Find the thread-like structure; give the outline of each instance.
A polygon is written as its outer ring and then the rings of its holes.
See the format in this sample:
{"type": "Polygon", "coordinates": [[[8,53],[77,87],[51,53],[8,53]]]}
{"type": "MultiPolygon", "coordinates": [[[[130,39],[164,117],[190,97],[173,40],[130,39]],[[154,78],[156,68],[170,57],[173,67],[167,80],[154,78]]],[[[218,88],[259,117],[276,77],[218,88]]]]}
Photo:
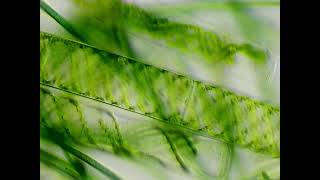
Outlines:
{"type": "MultiPolygon", "coordinates": [[[[225,89],[190,79],[186,77],[160,69],[114,54],[108,53],[80,43],[60,38],[44,33],[40,33],[40,83],[63,90],[88,97],[128,110],[185,127],[193,130],[221,140],[229,144],[236,144],[250,149],[254,151],[271,155],[275,157],[279,157],[280,151],[280,140],[279,136],[280,122],[280,111],[279,107],[274,106],[235,94],[225,89]]],[[[84,132],[88,130],[83,126],[84,132]]],[[[63,119],[66,119],[65,114],[63,119]]]]}

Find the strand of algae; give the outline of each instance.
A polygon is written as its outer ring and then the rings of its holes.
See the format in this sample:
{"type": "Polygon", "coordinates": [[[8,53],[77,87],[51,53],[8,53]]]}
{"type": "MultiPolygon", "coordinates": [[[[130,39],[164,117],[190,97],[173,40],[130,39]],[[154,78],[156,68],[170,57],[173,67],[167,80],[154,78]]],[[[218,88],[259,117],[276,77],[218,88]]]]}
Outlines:
{"type": "Polygon", "coordinates": [[[195,81],[179,75],[131,60],[120,56],[95,49],[82,44],[60,38],[44,33],[40,33],[41,40],[40,45],[40,51],[41,57],[47,57],[44,59],[40,59],[40,64],[42,64],[41,82],[56,87],[81,94],[113,104],[125,109],[137,112],[166,121],[175,123],[193,130],[206,133],[210,136],[221,139],[229,143],[235,143],[249,148],[255,151],[262,152],[278,157],[279,155],[279,142],[280,110],[278,107],[256,101],[246,97],[240,96],[220,88],[211,86],[201,82],[195,81]],[[185,101],[190,98],[187,109],[184,111],[185,101]],[[193,87],[192,97],[188,97],[193,87]],[[45,66],[41,63],[46,62],[45,66]],[[96,73],[88,73],[92,71],[96,73]],[[158,99],[156,103],[154,99],[158,99]]]}
{"type": "MultiPolygon", "coordinates": [[[[145,158],[153,161],[166,168],[172,167],[181,168],[181,166],[176,166],[186,161],[182,167],[187,168],[189,173],[199,176],[206,175],[196,158],[197,151],[194,143],[197,143],[192,138],[196,134],[184,132],[185,129],[179,127],[175,127],[166,123],[162,123],[154,121],[150,124],[148,124],[149,120],[145,122],[128,128],[128,123],[122,124],[122,128],[126,128],[120,132],[120,123],[118,127],[114,127],[112,117],[109,120],[109,124],[101,124],[101,121],[108,122],[100,117],[92,114],[92,110],[102,115],[110,111],[104,108],[97,111],[90,108],[86,102],[77,102],[77,107],[74,106],[69,99],[74,97],[73,102],[78,101],[75,95],[69,95],[66,93],[58,92],[64,90],[58,90],[50,91],[54,89],[41,86],[40,96],[42,104],[41,107],[41,116],[43,120],[42,124],[48,124],[60,133],[65,135],[63,141],[71,141],[77,144],[84,145],[94,149],[100,149],[104,151],[101,147],[107,145],[114,147],[111,153],[113,153],[117,155],[128,155],[127,158],[134,160],[145,158]],[[144,146],[136,145],[134,143],[140,139],[150,138],[152,136],[153,138],[152,144],[146,143],[152,146],[157,145],[157,149],[162,148],[168,149],[164,152],[160,153],[149,152],[144,146]],[[90,132],[81,136],[79,129],[82,129],[81,124],[78,124],[80,114],[78,110],[83,111],[90,114],[90,116],[85,116],[90,132]],[[150,130],[159,129],[165,132],[166,137],[163,142],[159,144],[154,141],[160,140],[159,135],[163,136],[160,132],[156,131],[158,135],[153,135],[142,133],[148,131],[148,127],[150,130]],[[59,121],[54,121],[57,116],[62,113],[69,122],[68,124],[63,124],[59,121]],[[119,134],[122,134],[122,143],[113,143],[113,141],[118,141],[119,134]],[[163,159],[164,153],[172,157],[172,159],[163,159]],[[93,137],[94,144],[87,138],[89,135],[93,137]],[[50,101],[54,97],[57,101],[50,101]],[[131,153],[133,152],[140,152],[138,153],[131,153]],[[179,160],[177,163],[174,161],[179,160]],[[55,106],[61,106],[58,108],[55,106]],[[123,151],[124,153],[118,152],[123,151]],[[57,108],[52,108],[54,106],[57,108]]],[[[142,144],[146,145],[145,140],[142,144]]]]}
{"type": "Polygon", "coordinates": [[[172,22],[164,18],[159,18],[151,13],[147,12],[136,6],[116,0],[99,1],[73,0],[78,10],[76,14],[68,21],[55,11],[42,0],[41,8],[45,11],[63,27],[77,37],[81,37],[80,40],[96,47],[133,58],[138,58],[136,54],[132,51],[126,35],[132,32],[137,32],[149,35],[156,40],[163,40],[168,47],[178,49],[187,54],[191,52],[198,55],[203,58],[208,62],[223,61],[230,63],[234,61],[234,55],[238,52],[242,52],[247,55],[253,60],[257,62],[263,62],[267,59],[264,51],[249,44],[238,44],[232,43],[225,39],[223,39],[216,34],[204,30],[196,26],[172,22]]]}

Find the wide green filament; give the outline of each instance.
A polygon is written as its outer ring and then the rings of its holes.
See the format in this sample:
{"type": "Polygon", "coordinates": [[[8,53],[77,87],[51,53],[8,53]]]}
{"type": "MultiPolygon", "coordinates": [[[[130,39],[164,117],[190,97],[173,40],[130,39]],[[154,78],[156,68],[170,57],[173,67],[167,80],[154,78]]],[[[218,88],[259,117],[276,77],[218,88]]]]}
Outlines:
{"type": "MultiPolygon", "coordinates": [[[[229,144],[235,144],[246,147],[254,151],[268,154],[279,157],[280,149],[279,129],[280,125],[280,112],[279,108],[238,95],[223,89],[200,82],[123,57],[103,51],[75,42],[60,38],[40,32],[40,47],[41,83],[59,89],[113,105],[134,112],[182,126],[221,140],[229,144]]],[[[75,114],[66,119],[66,114],[61,117],[57,116],[58,121],[67,123],[76,116],[81,120],[82,127],[74,130],[83,132],[89,140],[92,135],[88,134],[90,128],[86,127],[86,123],[78,109],[70,107],[75,114]]],[[[114,132],[109,134],[120,140],[115,128],[114,132]]],[[[75,102],[72,107],[77,107],[75,102]]],[[[92,143],[96,142],[92,139],[92,143]]]]}

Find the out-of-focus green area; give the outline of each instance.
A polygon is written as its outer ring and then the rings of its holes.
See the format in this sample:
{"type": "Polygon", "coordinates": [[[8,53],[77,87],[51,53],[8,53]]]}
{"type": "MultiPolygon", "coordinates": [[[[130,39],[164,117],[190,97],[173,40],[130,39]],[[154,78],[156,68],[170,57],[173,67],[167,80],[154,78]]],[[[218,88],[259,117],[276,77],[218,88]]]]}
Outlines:
{"type": "Polygon", "coordinates": [[[40,44],[40,106],[40,138],[41,179],[280,179],[280,137],[279,80],[280,76],[279,19],[279,1],[213,1],[177,0],[173,1],[133,0],[122,1],[116,0],[49,0],[41,1],[40,44]]]}

